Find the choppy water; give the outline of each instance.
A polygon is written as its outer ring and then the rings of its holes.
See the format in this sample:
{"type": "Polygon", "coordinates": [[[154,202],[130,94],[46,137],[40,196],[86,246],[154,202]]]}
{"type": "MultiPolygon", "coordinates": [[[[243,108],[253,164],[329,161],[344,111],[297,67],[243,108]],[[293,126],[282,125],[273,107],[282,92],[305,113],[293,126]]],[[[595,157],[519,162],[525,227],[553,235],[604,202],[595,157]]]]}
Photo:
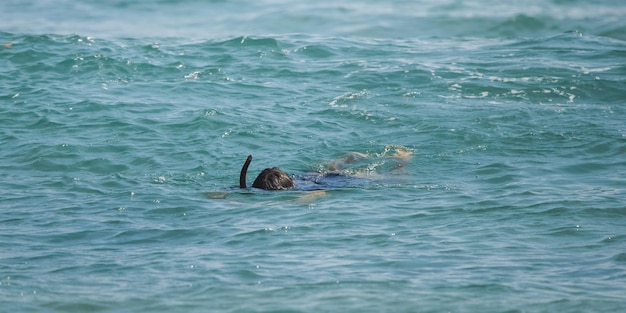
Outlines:
{"type": "Polygon", "coordinates": [[[0,311],[221,312],[279,311],[284,312],[501,312],[617,312],[626,308],[626,39],[625,6],[619,1],[524,1],[513,4],[497,1],[395,1],[391,3],[328,1],[301,3],[275,1],[154,1],[141,2],[51,1],[3,1],[0,10],[0,311]],[[371,157],[350,166],[347,172],[361,177],[320,194],[302,191],[270,192],[237,189],[239,170],[248,153],[254,155],[248,180],[266,166],[278,166],[294,174],[322,169],[325,163],[350,152],[368,153],[371,157]],[[396,151],[412,151],[411,161],[399,170],[391,157],[396,151]]]}

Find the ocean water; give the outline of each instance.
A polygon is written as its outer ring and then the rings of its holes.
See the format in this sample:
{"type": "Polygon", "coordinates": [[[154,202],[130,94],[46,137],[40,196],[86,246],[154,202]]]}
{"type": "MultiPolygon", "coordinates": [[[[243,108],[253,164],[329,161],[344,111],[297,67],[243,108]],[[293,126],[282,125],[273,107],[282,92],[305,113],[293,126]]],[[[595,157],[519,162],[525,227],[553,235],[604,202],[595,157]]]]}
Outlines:
{"type": "Polygon", "coordinates": [[[626,309],[626,23],[626,6],[620,1],[388,1],[166,1],[7,1],[0,6],[0,312],[618,312],[626,309]],[[239,171],[248,153],[254,155],[247,184],[265,167],[277,166],[295,175],[326,170],[331,162],[355,151],[368,156],[344,168],[345,179],[318,192],[300,190],[273,192],[238,188],[239,171]]]}

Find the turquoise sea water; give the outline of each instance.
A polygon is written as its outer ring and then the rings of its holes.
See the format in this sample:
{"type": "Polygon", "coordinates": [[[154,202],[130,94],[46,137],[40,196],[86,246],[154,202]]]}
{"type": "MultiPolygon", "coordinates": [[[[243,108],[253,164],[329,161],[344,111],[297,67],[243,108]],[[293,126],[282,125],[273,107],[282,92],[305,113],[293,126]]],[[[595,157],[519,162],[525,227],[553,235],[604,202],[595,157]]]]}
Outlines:
{"type": "Polygon", "coordinates": [[[387,4],[376,1],[152,1],[3,1],[0,10],[0,312],[619,312],[626,308],[626,22],[626,6],[619,1],[393,1],[387,4]],[[350,165],[344,173],[359,177],[319,194],[302,191],[270,192],[236,188],[242,163],[249,153],[254,156],[247,180],[266,167],[277,166],[293,174],[322,170],[328,162],[351,152],[367,153],[370,157],[350,165]],[[398,169],[393,153],[412,151],[409,163],[398,169]]]}

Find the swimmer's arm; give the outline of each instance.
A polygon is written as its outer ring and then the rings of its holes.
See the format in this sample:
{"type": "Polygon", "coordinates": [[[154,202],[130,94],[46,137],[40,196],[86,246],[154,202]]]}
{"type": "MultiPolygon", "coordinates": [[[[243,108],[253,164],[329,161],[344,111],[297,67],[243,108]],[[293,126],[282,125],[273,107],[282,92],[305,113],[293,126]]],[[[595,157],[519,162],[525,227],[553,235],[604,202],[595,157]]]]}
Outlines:
{"type": "MultiPolygon", "coordinates": [[[[302,203],[309,203],[313,202],[319,198],[327,195],[326,190],[316,190],[314,191],[307,192],[299,196],[295,201],[302,203]]],[[[219,191],[210,191],[205,193],[208,199],[226,199],[231,193],[227,192],[219,191]]]]}
{"type": "Polygon", "coordinates": [[[307,192],[297,198],[296,201],[302,203],[309,203],[313,202],[319,198],[325,196],[327,194],[325,190],[317,190],[313,191],[307,192]]]}
{"type": "Polygon", "coordinates": [[[226,197],[230,194],[229,192],[215,191],[210,191],[205,193],[209,199],[226,199],[226,197]]]}

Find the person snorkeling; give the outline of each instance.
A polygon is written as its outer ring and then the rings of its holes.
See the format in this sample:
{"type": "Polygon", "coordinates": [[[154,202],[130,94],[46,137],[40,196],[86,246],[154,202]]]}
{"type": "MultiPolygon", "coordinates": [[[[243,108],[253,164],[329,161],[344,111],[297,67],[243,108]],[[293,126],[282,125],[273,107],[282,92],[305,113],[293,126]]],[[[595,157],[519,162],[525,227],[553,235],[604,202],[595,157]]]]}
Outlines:
{"type": "MultiPolygon", "coordinates": [[[[359,161],[368,157],[367,154],[352,152],[340,159],[334,160],[327,163],[325,172],[310,173],[303,175],[297,175],[291,176],[277,167],[266,168],[257,176],[251,187],[266,190],[288,190],[297,188],[293,178],[297,178],[299,182],[308,187],[299,189],[307,190],[314,189],[321,189],[322,185],[337,185],[335,184],[324,183],[331,179],[338,181],[345,182],[348,175],[342,174],[341,170],[348,164],[359,161]],[[310,187],[313,183],[313,188],[310,187]]],[[[390,146],[386,147],[384,155],[391,149],[395,149],[395,153],[391,157],[397,161],[396,168],[403,168],[408,161],[412,153],[410,150],[402,146],[390,146]]],[[[246,179],[247,171],[252,159],[252,155],[249,155],[241,169],[240,176],[239,186],[242,190],[247,188],[246,179]]]]}

